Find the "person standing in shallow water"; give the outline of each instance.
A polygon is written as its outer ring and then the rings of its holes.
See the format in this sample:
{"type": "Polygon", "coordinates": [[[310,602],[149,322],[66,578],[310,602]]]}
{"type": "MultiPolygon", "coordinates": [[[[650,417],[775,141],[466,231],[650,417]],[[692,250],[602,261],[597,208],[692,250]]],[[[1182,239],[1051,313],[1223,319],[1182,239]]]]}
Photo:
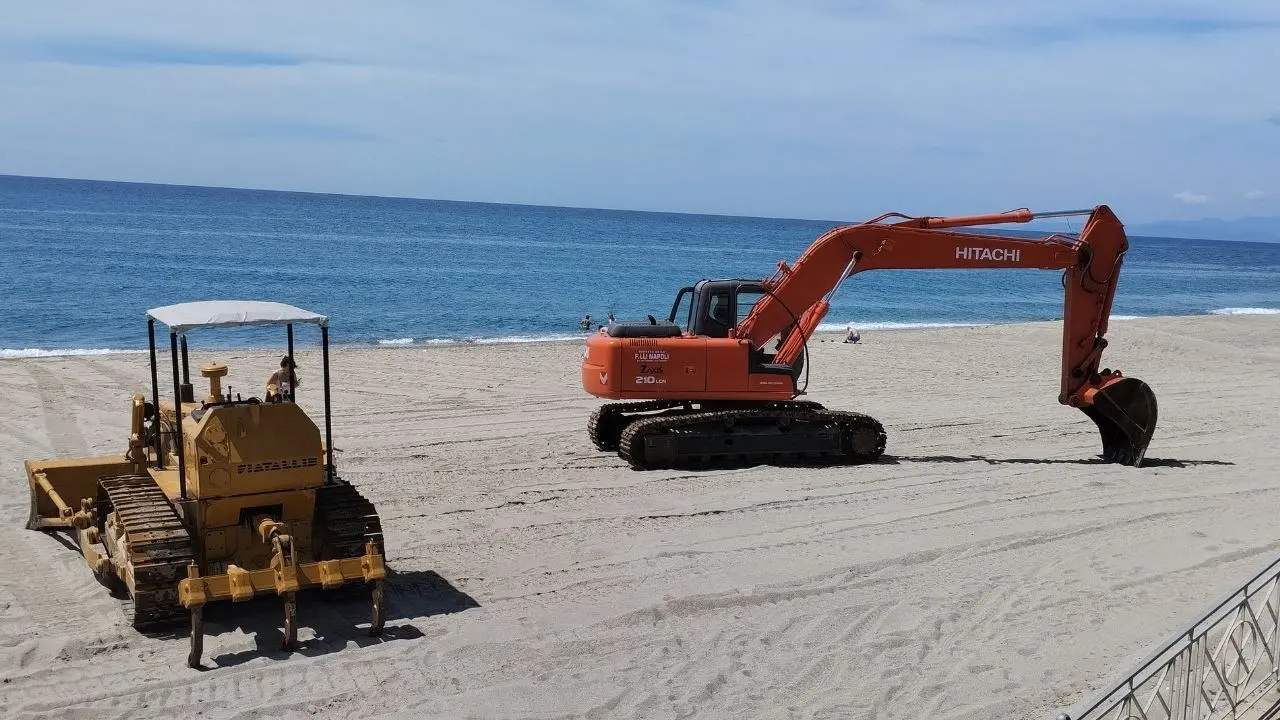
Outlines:
{"type": "Polygon", "coordinates": [[[585,332],[589,331],[591,324],[590,315],[586,314],[580,323],[580,329],[585,332]]]}

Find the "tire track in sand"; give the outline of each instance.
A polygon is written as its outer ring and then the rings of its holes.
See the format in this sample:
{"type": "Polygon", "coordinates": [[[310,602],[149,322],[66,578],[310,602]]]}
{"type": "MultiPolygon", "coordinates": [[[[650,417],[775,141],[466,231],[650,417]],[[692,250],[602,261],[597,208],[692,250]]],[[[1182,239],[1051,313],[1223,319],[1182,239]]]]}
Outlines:
{"type": "Polygon", "coordinates": [[[65,385],[39,363],[33,362],[25,366],[35,385],[40,400],[43,419],[49,441],[57,455],[87,455],[89,446],[70,409],[67,402],[69,395],[65,390],[65,385]]]}

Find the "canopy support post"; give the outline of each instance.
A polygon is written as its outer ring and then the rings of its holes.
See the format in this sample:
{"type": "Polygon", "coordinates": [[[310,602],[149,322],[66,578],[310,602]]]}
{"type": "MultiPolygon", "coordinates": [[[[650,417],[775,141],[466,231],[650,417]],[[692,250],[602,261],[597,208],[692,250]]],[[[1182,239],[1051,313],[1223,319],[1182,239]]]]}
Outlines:
{"type": "Polygon", "coordinates": [[[287,355],[289,362],[288,372],[289,388],[289,402],[296,402],[296,375],[294,369],[294,341],[293,324],[290,323],[286,325],[287,331],[287,355]]]}
{"type": "Polygon", "coordinates": [[[194,393],[193,388],[190,382],[189,370],[188,349],[187,340],[185,334],[180,338],[181,348],[182,374],[182,383],[181,387],[182,399],[185,402],[194,402],[194,393]]]}
{"type": "Polygon", "coordinates": [[[179,383],[179,366],[177,333],[171,331],[170,339],[173,381],[175,401],[174,409],[175,415],[175,439],[174,443],[177,455],[180,501],[187,501],[187,496],[185,478],[184,446],[182,426],[182,404],[181,389],[179,383]]]}
{"type": "Polygon", "coordinates": [[[325,483],[331,482],[335,473],[333,456],[331,412],[330,387],[329,349],[327,325],[321,325],[324,405],[325,425],[325,442],[326,458],[325,483]]]}
{"type": "Polygon", "coordinates": [[[164,460],[162,452],[162,443],[158,389],[158,377],[155,332],[155,320],[148,317],[148,331],[152,393],[154,444],[155,459],[157,469],[164,469],[164,460]]]}

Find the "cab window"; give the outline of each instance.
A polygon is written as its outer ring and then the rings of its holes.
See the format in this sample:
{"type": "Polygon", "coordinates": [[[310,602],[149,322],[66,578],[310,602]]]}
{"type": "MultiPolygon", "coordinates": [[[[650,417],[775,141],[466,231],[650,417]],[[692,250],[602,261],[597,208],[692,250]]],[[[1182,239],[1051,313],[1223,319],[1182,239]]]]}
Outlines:
{"type": "Polygon", "coordinates": [[[735,325],[740,324],[750,313],[756,304],[764,297],[763,293],[757,290],[742,290],[737,293],[737,317],[735,325]]]}
{"type": "Polygon", "coordinates": [[[706,322],[705,334],[710,337],[727,337],[730,329],[733,325],[733,318],[731,314],[731,298],[729,292],[717,292],[710,296],[707,303],[706,322]]]}
{"type": "Polygon", "coordinates": [[[714,321],[727,327],[731,326],[730,307],[729,297],[728,293],[716,293],[710,299],[708,306],[708,316],[714,321]]]}
{"type": "Polygon", "coordinates": [[[694,295],[691,288],[686,288],[681,290],[675,306],[669,320],[680,326],[683,333],[689,331],[689,324],[692,319],[693,305],[693,301],[694,295]]]}

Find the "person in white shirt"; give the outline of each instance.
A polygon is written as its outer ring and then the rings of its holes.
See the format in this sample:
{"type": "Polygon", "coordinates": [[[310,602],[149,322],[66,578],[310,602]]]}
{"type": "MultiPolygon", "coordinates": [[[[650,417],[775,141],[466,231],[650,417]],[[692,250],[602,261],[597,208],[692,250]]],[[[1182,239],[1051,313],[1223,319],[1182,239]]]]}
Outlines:
{"type": "Polygon", "coordinates": [[[286,356],[281,359],[280,368],[271,375],[267,382],[267,402],[276,402],[290,398],[292,390],[300,384],[296,374],[297,365],[290,356],[286,356]]]}

